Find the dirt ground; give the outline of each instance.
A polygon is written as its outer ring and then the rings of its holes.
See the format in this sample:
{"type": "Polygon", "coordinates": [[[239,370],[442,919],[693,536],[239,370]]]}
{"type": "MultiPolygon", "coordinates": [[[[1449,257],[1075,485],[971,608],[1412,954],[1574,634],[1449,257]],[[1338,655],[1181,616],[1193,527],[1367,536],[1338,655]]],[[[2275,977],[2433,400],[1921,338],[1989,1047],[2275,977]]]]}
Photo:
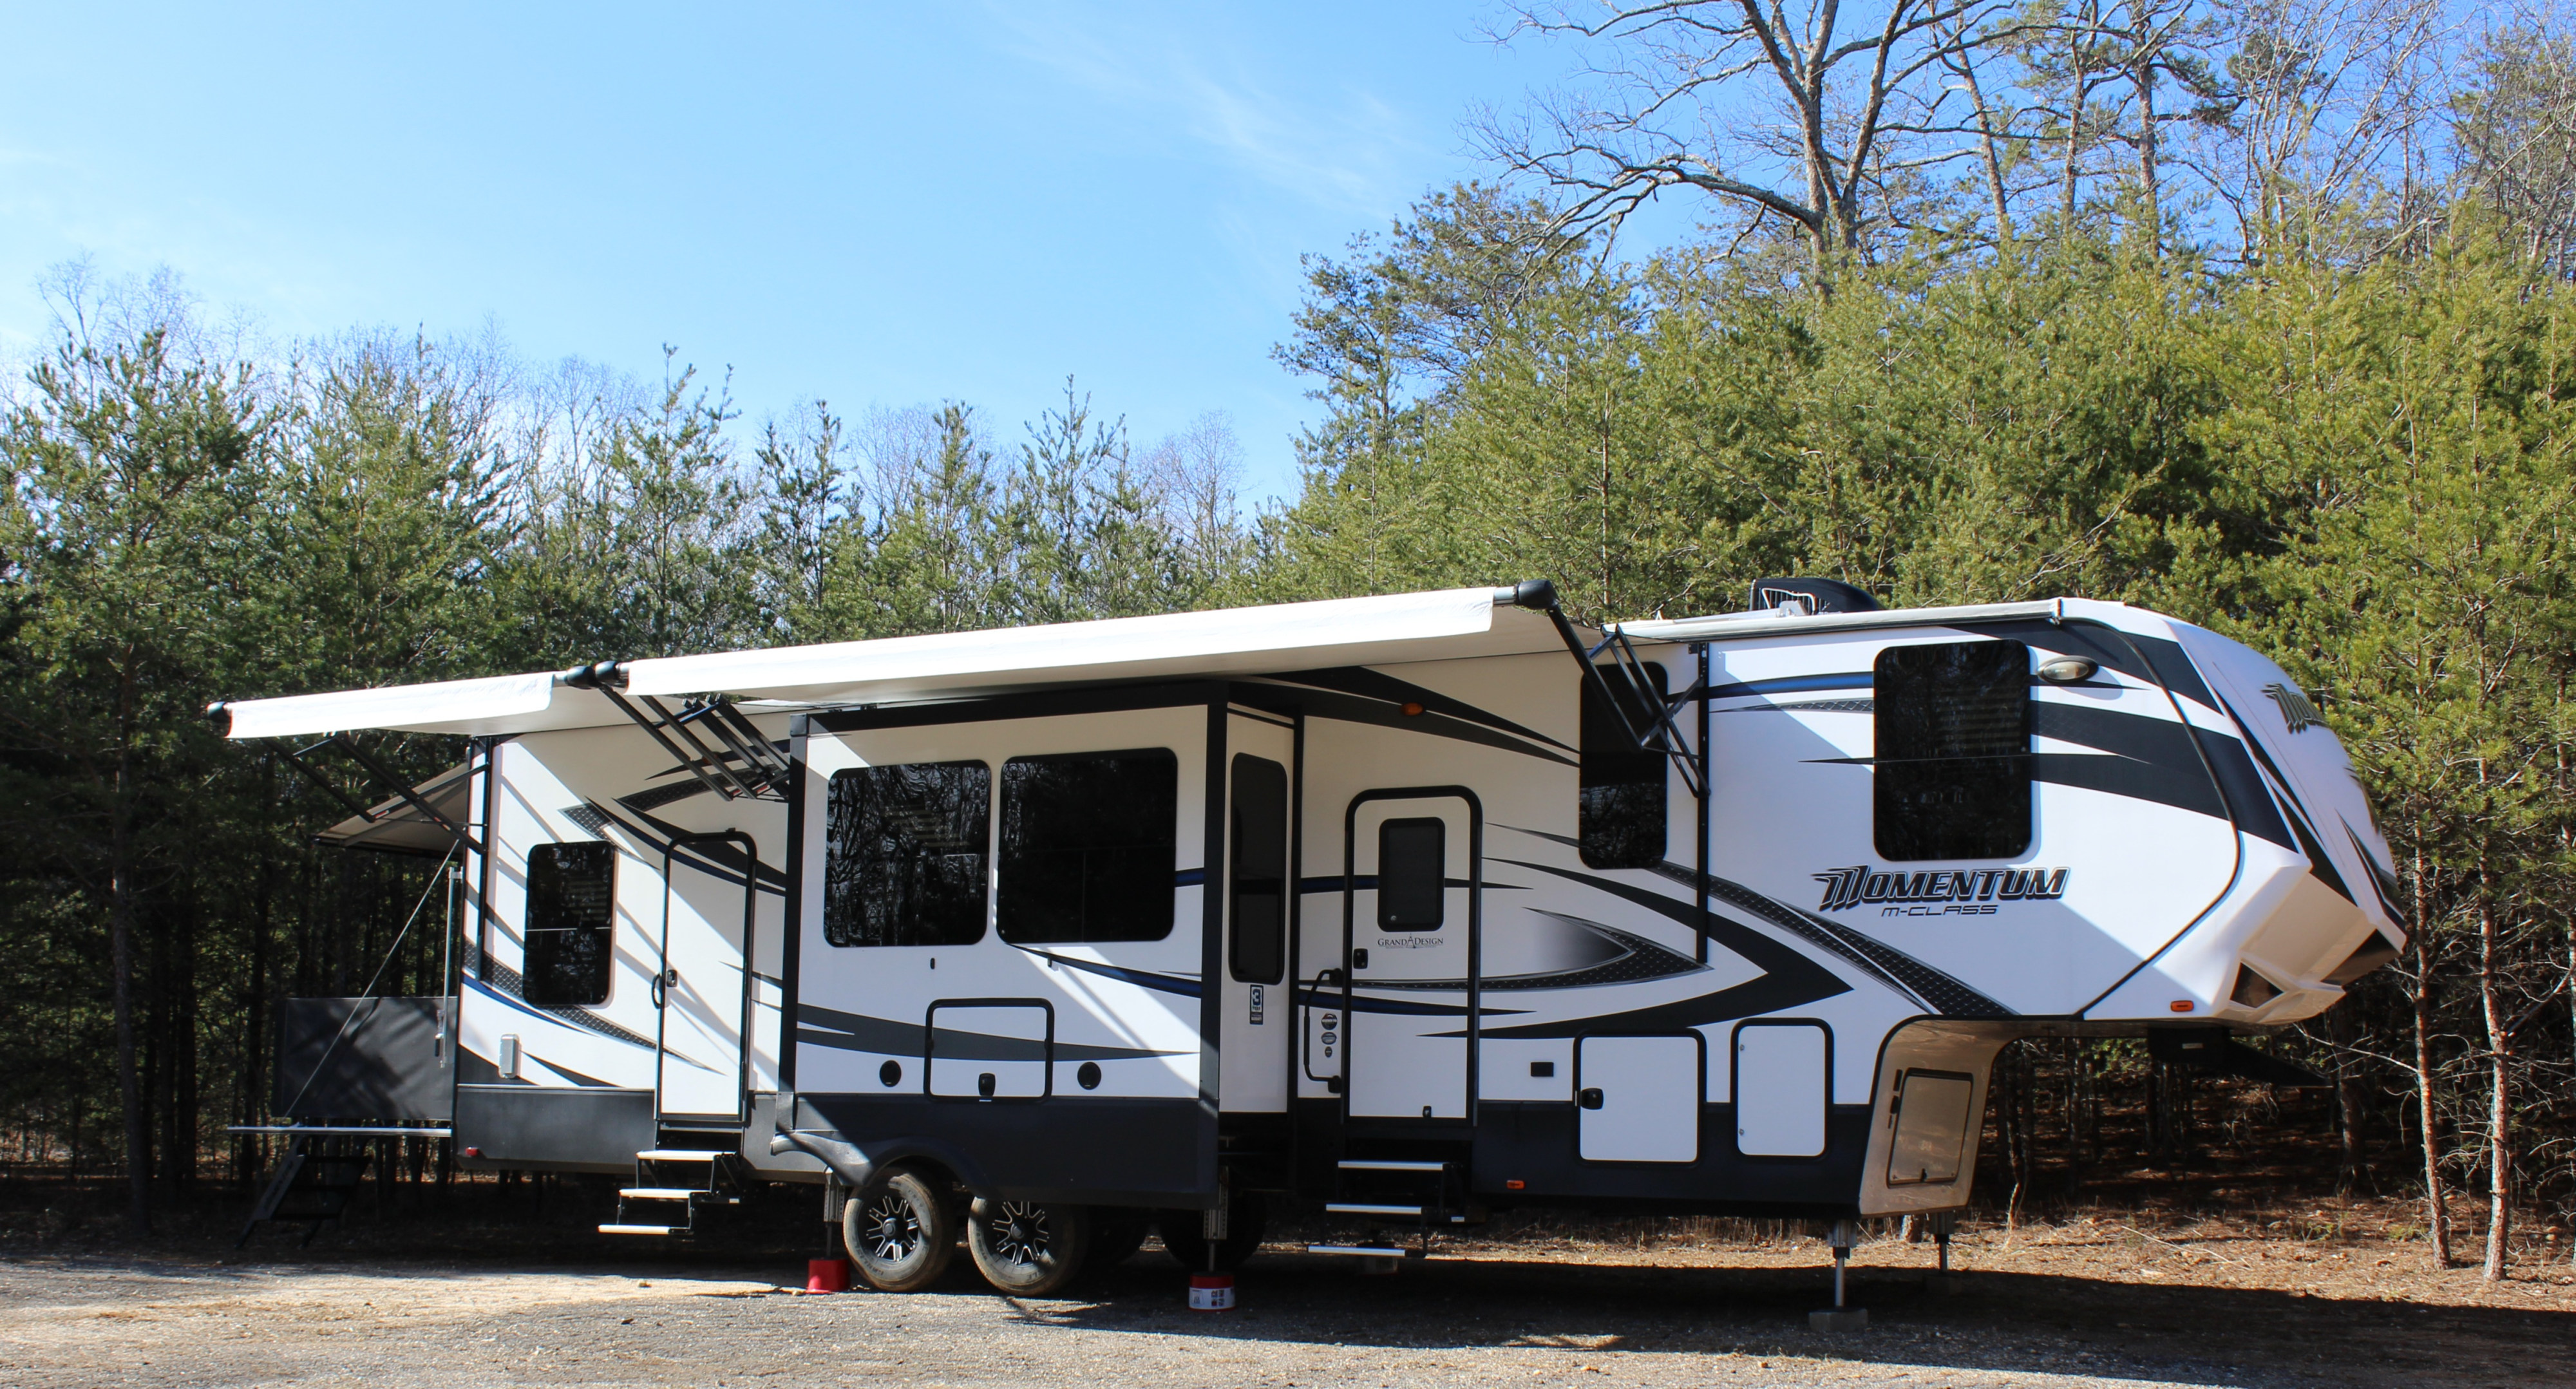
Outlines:
{"type": "Polygon", "coordinates": [[[531,1210],[467,1204],[328,1231],[309,1251],[272,1237],[237,1255],[219,1218],[172,1231],[146,1256],[40,1211],[0,1221],[0,1381],[14,1386],[647,1384],[1196,1385],[1730,1384],[1947,1386],[2576,1384],[2576,1271],[2540,1248],[2506,1285],[2484,1285],[2474,1269],[2432,1271],[2401,1207],[2317,1206],[2238,1223],[2098,1214],[2015,1231],[1972,1226],[1954,1247],[1957,1291],[1926,1289],[1934,1247],[1886,1238],[1854,1256],[1852,1300],[1871,1310],[1865,1333],[1813,1334],[1804,1314],[1828,1301],[1828,1254],[1813,1238],[1713,1222],[1504,1220],[1390,1277],[1361,1276],[1349,1262],[1273,1246],[1243,1271],[1238,1311],[1190,1312],[1177,1266],[1151,1247],[1065,1301],[1017,1301],[984,1290],[964,1258],[943,1289],[918,1295],[802,1296],[801,1206],[766,1234],[683,1247],[613,1243],[587,1232],[575,1200],[531,1210]]]}

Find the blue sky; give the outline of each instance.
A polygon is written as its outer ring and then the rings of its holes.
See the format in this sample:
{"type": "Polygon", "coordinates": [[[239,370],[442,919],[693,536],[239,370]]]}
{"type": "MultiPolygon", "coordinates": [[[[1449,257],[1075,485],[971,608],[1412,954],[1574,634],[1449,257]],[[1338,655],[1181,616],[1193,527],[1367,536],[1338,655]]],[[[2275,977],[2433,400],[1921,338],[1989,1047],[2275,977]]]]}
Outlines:
{"type": "Polygon", "coordinates": [[[1313,408],[1269,357],[1299,299],[1298,256],[1383,227],[1427,188],[1476,173],[1458,126],[1474,101],[1507,101],[1558,72],[1563,53],[1496,48],[1478,35],[1492,8],[1475,0],[1370,5],[1311,3],[717,6],[6,6],[11,76],[0,88],[0,352],[23,355],[49,322],[35,283],[49,265],[86,255],[108,276],[173,268],[210,307],[243,310],[279,340],[367,325],[474,334],[489,320],[528,358],[578,355],[658,378],[662,343],[711,371],[733,368],[735,398],[751,418],[821,395],[842,411],[960,397],[979,405],[1004,439],[1053,400],[1068,371],[1144,443],[1210,409],[1231,412],[1260,493],[1293,488],[1289,436],[1313,408]]]}

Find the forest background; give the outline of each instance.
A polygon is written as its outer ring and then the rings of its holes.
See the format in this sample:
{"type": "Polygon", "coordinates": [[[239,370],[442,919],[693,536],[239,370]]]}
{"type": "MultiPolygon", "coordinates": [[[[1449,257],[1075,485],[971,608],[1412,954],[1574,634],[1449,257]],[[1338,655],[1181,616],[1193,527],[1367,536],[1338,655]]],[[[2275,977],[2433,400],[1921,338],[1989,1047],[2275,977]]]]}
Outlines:
{"type": "MultiPolygon", "coordinates": [[[[587,661],[1551,577],[1586,619],[1731,610],[1756,575],[1834,575],[1906,606],[2080,596],[2145,603],[2274,655],[2313,693],[2378,805],[2415,917],[2409,953],[2279,1046],[2336,1078],[2305,1167],[2315,1188],[2486,1199],[2485,1266],[2501,1277],[2523,1228],[2576,1213],[2576,793],[2567,525],[2576,481],[2576,30],[2553,10],[2455,15],[2417,0],[1891,0],[1793,10],[1684,1],[1499,14],[1504,42],[1564,45],[1580,76],[1471,120],[1491,181],[1432,191],[1392,230],[1305,260],[1307,297],[1277,354],[1320,401],[1295,498],[1248,508],[1224,417],[1144,445],[1068,382],[1063,408],[1012,432],[960,402],[747,421],[675,352],[660,381],[516,359],[504,344],[365,330],[280,346],[208,313],[171,277],[108,283],[75,265],[49,279],[58,329],[0,406],[0,1154],[12,1167],[122,1176],[137,1233],[159,1205],[252,1177],[258,1150],[223,1129],[265,1113],[274,1007],[286,996],[439,990],[436,931],[398,938],[430,866],[312,846],[345,808],[261,749],[221,743],[202,715],[211,700],[564,667],[587,661]],[[1686,207],[1698,228],[1647,257],[1621,253],[1624,220],[1647,203],[1686,207]]],[[[2001,1070],[1992,1156],[2009,1195],[2110,1167],[2195,1162],[2213,1098],[2121,1043],[2022,1045],[2001,1070]]],[[[455,762],[449,741],[388,737],[373,753],[415,777],[455,762]]],[[[2451,1262],[2450,1201],[2425,1202],[2427,1252],[2451,1262]]]]}

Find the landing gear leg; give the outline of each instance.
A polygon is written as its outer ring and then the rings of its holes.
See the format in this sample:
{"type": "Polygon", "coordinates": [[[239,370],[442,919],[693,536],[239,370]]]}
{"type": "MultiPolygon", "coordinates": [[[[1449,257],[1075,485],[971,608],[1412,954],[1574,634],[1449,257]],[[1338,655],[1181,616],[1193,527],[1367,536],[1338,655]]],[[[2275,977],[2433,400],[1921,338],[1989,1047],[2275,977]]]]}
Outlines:
{"type": "Polygon", "coordinates": [[[1832,1224],[1829,1238],[1834,1260],[1833,1291],[1833,1307],[1810,1313],[1811,1330],[1827,1332],[1849,1332],[1865,1330],[1867,1326],[1867,1309],[1846,1306],[1846,1272],[1848,1259],[1855,1242],[1855,1233],[1852,1221],[1838,1220],[1832,1224]]]}

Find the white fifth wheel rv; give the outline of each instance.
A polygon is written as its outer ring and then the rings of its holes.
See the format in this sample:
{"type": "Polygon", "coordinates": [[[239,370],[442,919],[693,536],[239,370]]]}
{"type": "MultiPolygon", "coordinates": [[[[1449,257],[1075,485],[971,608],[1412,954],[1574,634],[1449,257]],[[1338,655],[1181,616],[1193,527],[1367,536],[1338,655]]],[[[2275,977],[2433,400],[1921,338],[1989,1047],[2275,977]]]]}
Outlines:
{"type": "Polygon", "coordinates": [[[2159,1056],[2275,1076],[2282,1065],[2228,1038],[2314,1016],[2403,945],[2387,852],[2340,746],[2284,672],[2237,642],[2131,606],[2072,600],[1892,612],[1829,580],[1757,583],[1752,611],[1595,630],[1568,622],[1546,583],[591,665],[576,670],[216,705],[233,739],[384,729],[469,737],[469,764],[402,808],[465,846],[452,1140],[472,1164],[637,1174],[615,1230],[675,1234],[747,1181],[821,1182],[867,1282],[907,1290],[938,1276],[960,1232],[997,1286],[1038,1293],[1133,1247],[1154,1215],[1183,1258],[1238,1259],[1258,1240],[1262,1201],[1317,1205],[1372,1231],[1344,1251],[1384,1256],[1403,1235],[1522,1205],[1831,1218],[1955,1210],[1968,1199],[1991,1059],[2012,1038],[2148,1036],[2159,1056]]]}

